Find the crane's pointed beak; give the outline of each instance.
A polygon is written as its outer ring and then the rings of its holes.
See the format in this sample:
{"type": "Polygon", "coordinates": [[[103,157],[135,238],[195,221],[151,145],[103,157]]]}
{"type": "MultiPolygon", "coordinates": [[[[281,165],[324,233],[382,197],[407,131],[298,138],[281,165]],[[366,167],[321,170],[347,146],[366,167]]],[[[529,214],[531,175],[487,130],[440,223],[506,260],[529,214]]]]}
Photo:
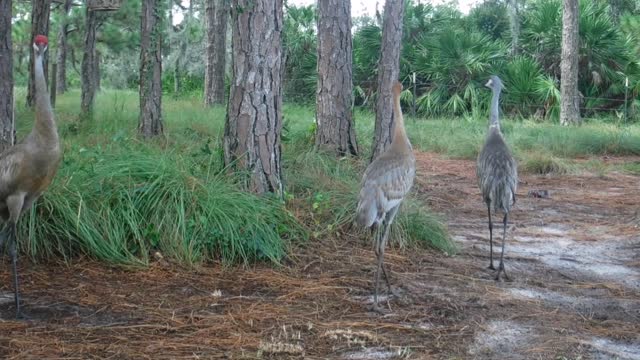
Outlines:
{"type": "Polygon", "coordinates": [[[490,79],[485,83],[485,86],[490,88],[491,86],[492,88],[493,82],[493,81],[494,80],[490,79]]]}

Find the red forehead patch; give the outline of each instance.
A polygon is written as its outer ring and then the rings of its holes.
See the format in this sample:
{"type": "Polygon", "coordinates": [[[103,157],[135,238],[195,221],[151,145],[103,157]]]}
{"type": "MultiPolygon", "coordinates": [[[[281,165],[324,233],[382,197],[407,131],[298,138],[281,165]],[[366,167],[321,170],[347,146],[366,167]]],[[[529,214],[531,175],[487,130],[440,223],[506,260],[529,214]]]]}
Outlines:
{"type": "Polygon", "coordinates": [[[46,36],[42,35],[36,35],[34,43],[37,45],[47,45],[48,43],[48,39],[46,36]]]}

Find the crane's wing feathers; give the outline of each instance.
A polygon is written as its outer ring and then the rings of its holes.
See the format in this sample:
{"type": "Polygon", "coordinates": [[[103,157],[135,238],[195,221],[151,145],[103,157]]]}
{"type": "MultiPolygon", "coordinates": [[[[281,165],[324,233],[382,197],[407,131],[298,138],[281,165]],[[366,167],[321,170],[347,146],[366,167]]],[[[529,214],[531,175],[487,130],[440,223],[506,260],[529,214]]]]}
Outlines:
{"type": "Polygon", "coordinates": [[[483,195],[485,201],[491,202],[494,206],[495,210],[502,210],[508,212],[511,206],[515,201],[515,196],[517,189],[517,164],[508,147],[501,136],[490,136],[484,146],[478,157],[476,171],[477,175],[478,185],[483,195]]]}
{"type": "Polygon", "coordinates": [[[0,199],[4,199],[9,194],[13,193],[17,187],[19,178],[18,173],[20,170],[20,165],[25,161],[25,155],[23,151],[18,151],[19,144],[8,149],[0,155],[0,199]]]}
{"type": "Polygon", "coordinates": [[[386,213],[401,203],[403,199],[412,187],[415,174],[415,158],[412,156],[404,158],[392,158],[380,157],[370,164],[366,170],[363,176],[357,211],[357,221],[361,226],[369,227],[375,223],[380,222],[386,213]]]}

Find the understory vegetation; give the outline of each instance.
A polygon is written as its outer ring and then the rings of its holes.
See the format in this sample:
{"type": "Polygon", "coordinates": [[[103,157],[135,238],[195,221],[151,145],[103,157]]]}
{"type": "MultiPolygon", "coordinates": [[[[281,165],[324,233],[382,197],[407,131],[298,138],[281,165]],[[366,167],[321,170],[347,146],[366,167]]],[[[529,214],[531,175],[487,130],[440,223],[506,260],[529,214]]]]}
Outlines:
{"type": "MultiPolygon", "coordinates": [[[[34,260],[86,256],[117,264],[142,265],[159,256],[187,265],[220,260],[227,263],[263,260],[278,263],[294,245],[313,246],[313,242],[350,235],[370,236],[351,226],[362,174],[373,131],[374,115],[366,111],[355,111],[361,158],[337,158],[313,150],[313,107],[288,104],[284,111],[283,152],[286,192],[283,200],[273,197],[261,197],[241,191],[224,169],[220,144],[224,121],[224,107],[204,108],[199,98],[166,99],[164,107],[166,138],[152,142],[139,141],[135,131],[138,101],[133,91],[104,90],[98,98],[95,119],[91,122],[77,122],[78,92],[74,90],[59,98],[56,108],[59,130],[64,143],[64,161],[53,184],[21,222],[22,248],[34,260]]],[[[596,120],[587,121],[582,127],[567,128],[552,124],[506,119],[501,126],[525,173],[560,173],[571,171],[573,158],[600,155],[640,155],[640,127],[596,120]]],[[[437,152],[453,158],[475,159],[484,138],[487,120],[484,116],[476,118],[438,119],[407,118],[407,130],[416,150],[437,152]]],[[[392,234],[392,244],[409,247],[432,247],[450,254],[456,252],[442,219],[430,212],[422,201],[410,196],[404,205],[392,234]]],[[[34,114],[20,106],[17,118],[19,139],[29,131],[34,114]]],[[[594,169],[600,165],[588,162],[594,169]]]]}
{"type": "MultiPolygon", "coordinates": [[[[562,0],[535,0],[517,1],[519,8],[516,19],[510,19],[507,2],[503,0],[479,0],[468,14],[462,14],[454,1],[436,5],[424,1],[406,0],[403,21],[403,34],[400,64],[400,79],[406,87],[402,99],[406,106],[414,104],[419,115],[433,117],[471,115],[475,117],[486,109],[490,95],[483,86],[490,74],[498,74],[507,86],[502,104],[504,112],[510,115],[553,122],[558,120],[560,97],[560,69],[562,14],[562,0]],[[519,23],[518,42],[514,47],[510,21],[519,23]],[[414,72],[416,77],[415,92],[412,82],[414,72]]],[[[579,90],[581,95],[580,112],[585,118],[605,116],[635,121],[640,120],[640,3],[636,0],[616,1],[580,0],[579,90]]],[[[284,101],[308,104],[314,102],[317,83],[317,16],[315,5],[301,6],[290,0],[285,6],[283,23],[284,77],[284,101]]],[[[140,0],[124,0],[120,9],[102,19],[96,47],[101,55],[100,70],[105,88],[136,89],[138,85],[139,35],[137,31],[122,31],[122,29],[139,29],[140,0]]],[[[205,35],[204,10],[199,2],[194,2],[194,12],[166,31],[167,44],[162,83],[164,92],[175,97],[201,96],[204,85],[203,47],[205,35]]],[[[355,104],[372,109],[375,102],[383,17],[372,14],[353,18],[353,77],[355,104]]],[[[26,85],[30,35],[29,2],[14,2],[14,22],[12,26],[16,85],[26,85]]],[[[80,61],[84,40],[84,8],[73,6],[69,18],[74,30],[67,35],[72,54],[67,69],[69,87],[79,87],[80,61]]],[[[56,37],[63,19],[56,10],[51,15],[51,39],[56,37]]],[[[49,50],[52,55],[58,52],[53,41],[49,50]]],[[[174,13],[187,11],[174,5],[174,13]]],[[[230,42],[226,50],[230,57],[230,42]]]]}
{"type": "MultiPolygon", "coordinates": [[[[194,265],[208,261],[221,261],[228,263],[263,261],[278,263],[289,253],[292,245],[302,245],[347,233],[362,235],[352,224],[361,173],[366,164],[356,159],[340,159],[314,151],[310,136],[310,109],[288,106],[285,116],[287,123],[283,136],[286,180],[286,192],[283,200],[273,196],[259,196],[242,191],[224,168],[220,144],[224,121],[224,108],[205,109],[198,98],[166,101],[164,106],[166,138],[152,142],[139,141],[136,134],[137,98],[128,91],[104,91],[98,99],[95,119],[90,122],[77,122],[78,92],[74,90],[59,98],[56,108],[59,131],[64,143],[64,159],[53,184],[20,223],[21,248],[35,261],[52,258],[71,259],[78,256],[86,256],[114,264],[145,265],[153,258],[167,258],[184,265],[194,265]]],[[[392,237],[398,245],[432,247],[451,253],[455,250],[441,221],[428,212],[418,201],[409,200],[392,237]]],[[[22,138],[31,128],[33,113],[23,108],[17,114],[18,138],[22,138]]]]}
{"type": "MultiPolygon", "coordinates": [[[[469,115],[476,117],[488,107],[490,93],[484,90],[484,84],[492,73],[499,75],[506,85],[502,106],[504,112],[513,116],[553,122],[558,120],[560,100],[560,70],[562,19],[562,0],[537,0],[517,1],[519,9],[515,19],[510,19],[507,0],[479,0],[467,15],[463,14],[454,1],[436,5],[424,1],[406,0],[404,13],[402,48],[400,59],[400,79],[405,86],[402,99],[406,106],[414,105],[419,114],[433,118],[469,115]],[[517,21],[520,29],[515,46],[510,28],[511,21],[517,21]]],[[[580,110],[583,117],[610,116],[637,122],[640,114],[640,6],[634,1],[579,0],[579,90],[581,95],[580,110]]],[[[284,27],[287,64],[285,77],[286,95],[289,99],[301,102],[314,101],[316,88],[316,62],[315,7],[311,5],[307,7],[288,6],[284,27]]],[[[353,40],[353,74],[355,104],[368,107],[375,105],[378,60],[382,35],[382,17],[363,17],[354,19],[353,40]]]]}

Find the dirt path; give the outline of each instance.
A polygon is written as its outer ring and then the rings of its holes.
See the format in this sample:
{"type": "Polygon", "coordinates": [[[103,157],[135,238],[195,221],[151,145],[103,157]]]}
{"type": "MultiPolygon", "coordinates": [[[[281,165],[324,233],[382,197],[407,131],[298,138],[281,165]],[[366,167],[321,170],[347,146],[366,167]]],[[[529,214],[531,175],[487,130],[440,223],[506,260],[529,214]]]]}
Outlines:
{"type": "MultiPolygon", "coordinates": [[[[486,213],[481,211],[475,182],[474,164],[468,161],[446,160],[434,155],[422,154],[420,163],[424,164],[419,189],[432,206],[446,214],[452,234],[462,247],[462,254],[453,261],[455,268],[464,268],[469,278],[469,286],[463,291],[477,294],[488,307],[485,318],[468,347],[468,354],[480,358],[548,358],[552,355],[569,357],[640,359],[640,219],[636,216],[640,203],[639,178],[614,172],[603,178],[594,175],[574,176],[521,176],[517,205],[513,214],[506,247],[507,269],[515,280],[505,283],[487,283],[493,273],[487,270],[489,249],[486,213]],[[549,190],[549,199],[528,197],[529,190],[549,190]]],[[[502,225],[499,217],[494,219],[494,224],[502,225]]]]}
{"type": "Polygon", "coordinates": [[[419,178],[414,193],[447,217],[451,233],[462,248],[459,254],[450,258],[439,253],[388,251],[387,263],[403,297],[388,299],[389,313],[383,316],[368,312],[374,267],[373,252],[362,241],[344,236],[341,240],[324,239],[299,250],[290,264],[277,270],[262,266],[247,269],[212,266],[189,272],[159,261],[145,271],[128,271],[80,261],[68,267],[53,264],[23,265],[22,273],[25,310],[32,320],[17,322],[11,319],[8,262],[0,267],[0,358],[98,358],[137,359],[145,358],[298,359],[557,359],[640,359],[640,220],[635,212],[640,203],[639,178],[616,173],[603,178],[588,175],[555,177],[523,176],[506,248],[506,268],[513,281],[496,283],[488,269],[488,234],[485,211],[476,189],[473,161],[445,160],[435,154],[418,155],[419,178]],[[550,199],[527,198],[529,189],[549,189],[550,199]]]}

